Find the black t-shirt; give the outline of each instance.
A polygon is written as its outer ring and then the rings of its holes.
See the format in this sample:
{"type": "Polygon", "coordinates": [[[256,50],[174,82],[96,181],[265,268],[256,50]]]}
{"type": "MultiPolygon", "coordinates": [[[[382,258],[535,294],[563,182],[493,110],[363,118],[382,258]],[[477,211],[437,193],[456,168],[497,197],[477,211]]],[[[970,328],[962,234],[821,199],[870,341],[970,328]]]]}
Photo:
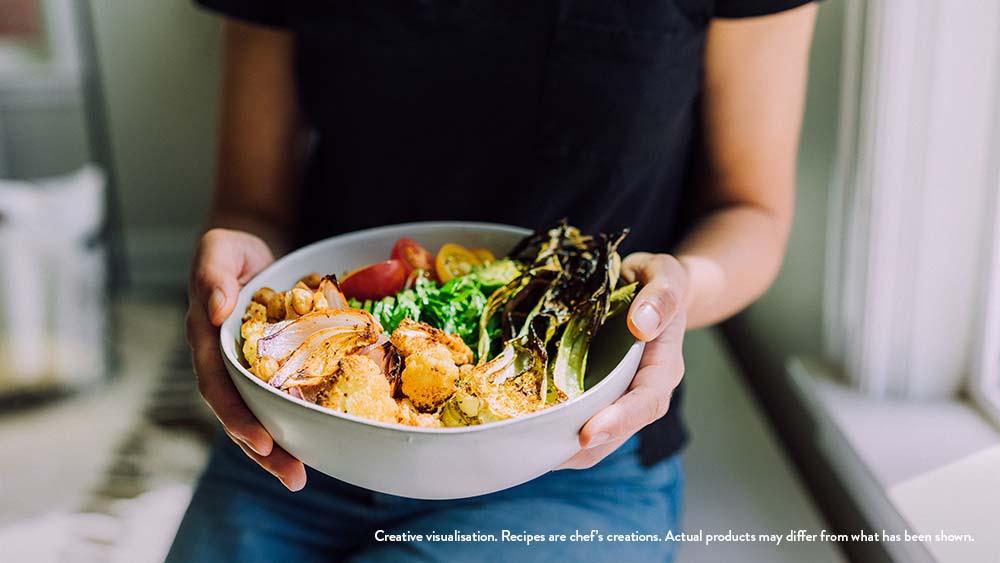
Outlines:
{"type": "MultiPolygon", "coordinates": [[[[235,19],[293,30],[296,36],[296,80],[300,106],[315,135],[307,170],[299,224],[301,243],[372,226],[423,220],[478,220],[541,228],[563,217],[586,232],[606,232],[628,227],[632,230],[620,250],[668,252],[691,218],[681,212],[698,133],[703,49],[707,26],[711,18],[761,16],[805,4],[809,0],[553,0],[520,2],[508,0],[357,0],[278,2],[268,0],[196,0],[235,19]]],[[[680,417],[680,387],[666,417],[642,430],[642,458],[650,465],[678,451],[687,439],[680,417]]]]}

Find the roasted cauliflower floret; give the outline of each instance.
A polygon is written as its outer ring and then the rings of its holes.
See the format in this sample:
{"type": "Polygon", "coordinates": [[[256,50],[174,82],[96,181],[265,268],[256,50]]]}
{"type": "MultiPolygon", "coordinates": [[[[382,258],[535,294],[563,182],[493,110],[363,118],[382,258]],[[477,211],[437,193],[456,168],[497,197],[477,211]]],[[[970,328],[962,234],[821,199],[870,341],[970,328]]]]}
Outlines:
{"type": "Polygon", "coordinates": [[[428,413],[422,413],[416,409],[410,400],[405,398],[398,401],[399,409],[397,417],[397,421],[401,424],[418,427],[431,428],[437,428],[442,426],[441,422],[434,414],[428,413]]]}
{"type": "Polygon", "coordinates": [[[369,358],[358,355],[350,355],[339,360],[336,369],[327,381],[331,382],[316,396],[316,404],[341,412],[382,422],[396,422],[399,408],[395,400],[391,397],[389,384],[377,364],[369,358]]]}
{"type": "MultiPolygon", "coordinates": [[[[257,345],[259,340],[263,335],[267,326],[266,321],[258,318],[252,313],[248,311],[249,318],[241,325],[241,335],[244,340],[242,351],[248,364],[252,367],[257,363],[257,345]]],[[[254,310],[258,313],[262,308],[254,310]]],[[[256,305],[260,305],[252,302],[252,305],[256,305]]]]}
{"type": "Polygon", "coordinates": [[[439,411],[440,420],[445,427],[474,425],[508,419],[543,408],[545,403],[538,394],[539,370],[530,368],[535,366],[523,360],[515,362],[516,353],[512,348],[488,362],[477,366],[462,366],[461,376],[455,392],[442,406],[439,411]],[[514,369],[519,366],[529,368],[523,374],[516,374],[514,369]]]}
{"type": "Polygon", "coordinates": [[[401,376],[402,393],[409,398],[417,409],[425,412],[433,410],[453,394],[459,377],[459,369],[453,361],[451,352],[441,344],[425,348],[406,357],[404,369],[401,376]]]}
{"type": "Polygon", "coordinates": [[[263,323],[267,323],[267,313],[266,306],[255,301],[251,301],[248,305],[243,320],[247,321],[255,320],[263,323]]]}
{"type": "Polygon", "coordinates": [[[472,363],[473,359],[473,354],[471,350],[459,336],[447,333],[424,323],[405,318],[400,323],[391,335],[391,342],[399,351],[404,358],[427,349],[442,345],[450,354],[454,364],[460,365],[472,363]]]}

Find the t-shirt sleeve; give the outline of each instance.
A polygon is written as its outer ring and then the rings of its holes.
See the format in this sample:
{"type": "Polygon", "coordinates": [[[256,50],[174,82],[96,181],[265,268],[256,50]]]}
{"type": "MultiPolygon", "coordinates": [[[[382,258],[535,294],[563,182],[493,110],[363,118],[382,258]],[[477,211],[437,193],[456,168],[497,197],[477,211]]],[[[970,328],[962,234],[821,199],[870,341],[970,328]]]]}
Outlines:
{"type": "Polygon", "coordinates": [[[815,0],[716,0],[714,16],[721,18],[744,18],[768,15],[784,11],[810,3],[815,0]]]}
{"type": "Polygon", "coordinates": [[[193,0],[200,6],[221,15],[254,24],[282,28],[289,26],[288,16],[284,7],[286,3],[275,0],[193,0]]]}

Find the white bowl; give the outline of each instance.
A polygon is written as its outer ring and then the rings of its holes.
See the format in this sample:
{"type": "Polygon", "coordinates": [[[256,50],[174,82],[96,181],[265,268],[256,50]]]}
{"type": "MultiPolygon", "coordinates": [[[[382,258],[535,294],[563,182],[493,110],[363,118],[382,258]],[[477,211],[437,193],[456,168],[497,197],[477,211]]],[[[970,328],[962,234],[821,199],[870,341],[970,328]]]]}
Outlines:
{"type": "Polygon", "coordinates": [[[264,285],[281,291],[294,285],[301,276],[311,272],[339,274],[364,265],[385,260],[399,237],[410,237],[434,253],[445,242],[456,242],[471,248],[484,247],[501,257],[529,230],[486,223],[425,222],[370,229],[320,241],[285,256],[257,275],[241,292],[235,310],[221,327],[221,349],[227,369],[244,401],[279,445],[310,467],[348,483],[384,493],[420,499],[448,499],[475,496],[513,487],[546,473],[579,451],[578,434],[586,420],[624,394],[638,367],[644,345],[629,334],[622,315],[609,321],[599,332],[589,352],[586,392],[577,399],[517,418],[479,426],[437,429],[425,429],[377,422],[328,410],[277,390],[250,374],[241,364],[239,355],[241,318],[254,292],[264,285]]]}

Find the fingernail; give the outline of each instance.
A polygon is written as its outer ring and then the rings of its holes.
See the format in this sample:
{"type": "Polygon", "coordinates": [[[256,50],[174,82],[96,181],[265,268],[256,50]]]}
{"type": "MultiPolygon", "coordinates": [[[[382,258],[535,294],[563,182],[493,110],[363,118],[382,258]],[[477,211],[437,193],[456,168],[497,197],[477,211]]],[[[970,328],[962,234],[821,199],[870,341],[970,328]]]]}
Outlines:
{"type": "Polygon", "coordinates": [[[609,434],[605,432],[602,432],[595,435],[588,443],[586,447],[587,449],[591,449],[599,446],[605,443],[609,440],[609,434]]]}
{"type": "Polygon", "coordinates": [[[215,288],[212,292],[209,299],[208,304],[209,313],[213,314],[219,309],[223,306],[225,300],[225,296],[221,289],[215,288]]]}
{"type": "Polygon", "coordinates": [[[654,335],[656,330],[660,323],[660,316],[652,305],[648,303],[644,303],[636,310],[632,317],[632,322],[644,335],[649,336],[654,335]]]}
{"type": "Polygon", "coordinates": [[[288,481],[278,478],[282,483],[289,491],[293,492],[297,492],[303,489],[305,485],[304,480],[295,479],[288,481]]]}

